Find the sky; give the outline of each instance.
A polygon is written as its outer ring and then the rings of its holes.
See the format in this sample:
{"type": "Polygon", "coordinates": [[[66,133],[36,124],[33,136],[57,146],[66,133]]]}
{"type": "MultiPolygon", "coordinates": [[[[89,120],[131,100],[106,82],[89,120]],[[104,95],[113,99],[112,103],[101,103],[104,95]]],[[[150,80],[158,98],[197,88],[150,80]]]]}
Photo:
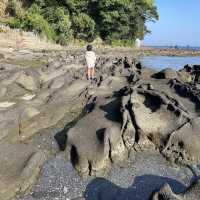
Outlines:
{"type": "Polygon", "coordinates": [[[170,45],[193,46],[200,47],[200,0],[156,0],[156,5],[158,9],[159,16],[160,20],[155,23],[151,22],[147,23],[148,28],[150,29],[152,33],[147,35],[144,40],[144,45],[152,45],[161,46],[170,45]]]}

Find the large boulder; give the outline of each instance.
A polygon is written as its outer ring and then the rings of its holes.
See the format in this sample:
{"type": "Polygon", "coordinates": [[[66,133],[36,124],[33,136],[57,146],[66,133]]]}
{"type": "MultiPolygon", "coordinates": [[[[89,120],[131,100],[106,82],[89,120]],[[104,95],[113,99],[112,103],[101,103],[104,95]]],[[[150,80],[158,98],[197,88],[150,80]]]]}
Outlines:
{"type": "Polygon", "coordinates": [[[10,140],[14,140],[18,138],[19,136],[19,124],[17,120],[17,119],[15,120],[8,120],[0,121],[0,130],[1,128],[0,137],[0,141],[6,138],[8,138],[6,139],[10,138],[10,140]]]}
{"type": "Polygon", "coordinates": [[[0,53],[0,60],[3,59],[7,58],[6,57],[3,53],[0,53]]]}
{"type": "Polygon", "coordinates": [[[59,91],[58,92],[55,96],[50,94],[50,95],[45,94],[38,99],[38,97],[32,101],[31,106],[30,106],[23,110],[20,120],[20,140],[25,140],[29,138],[35,134],[47,128],[52,127],[56,125],[67,115],[71,116],[74,112],[77,113],[83,112],[82,111],[85,105],[86,99],[84,95],[85,93],[82,94],[81,88],[82,90],[83,84],[82,86],[78,86],[80,90],[68,90],[70,92],[65,95],[64,93],[66,90],[63,90],[63,92],[59,91]],[[42,101],[45,101],[42,106],[42,101]],[[36,108],[39,106],[40,109],[36,108]],[[41,98],[46,98],[42,100],[41,98]],[[73,94],[74,96],[71,95],[73,94]]]}
{"type": "Polygon", "coordinates": [[[123,88],[127,83],[127,79],[124,77],[120,77],[112,76],[99,81],[98,86],[99,87],[90,87],[88,91],[89,94],[99,96],[107,96],[111,95],[115,92],[118,92],[119,90],[119,88],[123,88]]]}
{"type": "Polygon", "coordinates": [[[20,139],[21,141],[26,140],[35,134],[45,129],[56,125],[65,115],[70,109],[64,104],[58,103],[60,104],[52,104],[44,106],[42,110],[40,111],[34,108],[29,108],[23,111],[23,118],[20,119],[20,139]]]}
{"type": "Polygon", "coordinates": [[[22,73],[18,76],[18,77],[15,82],[21,86],[21,87],[27,89],[25,90],[33,91],[38,89],[40,84],[37,80],[37,79],[30,75],[24,72],[22,73]]]}
{"type": "Polygon", "coordinates": [[[157,73],[152,76],[153,78],[162,79],[173,79],[177,78],[177,72],[174,70],[170,68],[167,68],[157,73]]]}
{"type": "Polygon", "coordinates": [[[185,70],[181,70],[178,72],[178,76],[180,80],[187,83],[191,83],[192,81],[192,75],[186,71],[185,70]]]}
{"type": "Polygon", "coordinates": [[[5,95],[8,99],[20,97],[27,93],[27,89],[23,87],[22,87],[18,84],[16,83],[14,83],[7,86],[7,91],[5,95]]]}
{"type": "Polygon", "coordinates": [[[58,89],[62,87],[65,83],[65,76],[62,76],[58,77],[52,81],[52,82],[49,87],[52,89],[58,89]]]}
{"type": "Polygon", "coordinates": [[[4,200],[8,200],[15,196],[17,194],[23,193],[31,187],[35,182],[36,181],[39,174],[42,166],[45,160],[45,154],[41,152],[38,151],[32,147],[21,143],[20,144],[16,144],[2,143],[1,141],[0,146],[0,152],[1,150],[0,159],[0,164],[1,162],[0,169],[0,199],[4,200]]]}
{"type": "Polygon", "coordinates": [[[0,98],[4,97],[6,95],[7,89],[6,87],[2,86],[0,89],[0,98]]]}
{"type": "Polygon", "coordinates": [[[123,139],[119,124],[117,123],[115,118],[120,114],[117,114],[119,108],[119,104],[115,102],[108,102],[107,106],[103,104],[100,106],[96,106],[95,110],[94,110],[78,121],[76,125],[68,131],[67,135],[68,141],[68,146],[70,150],[71,159],[72,163],[78,172],[82,175],[99,175],[105,172],[109,167],[111,162],[118,163],[128,158],[128,152],[124,144],[123,139]]]}
{"type": "Polygon", "coordinates": [[[200,118],[196,118],[191,120],[183,126],[177,130],[174,131],[169,138],[164,150],[162,152],[170,161],[174,163],[187,165],[192,164],[198,164],[200,160],[200,118]]]}
{"type": "Polygon", "coordinates": [[[173,79],[177,78],[177,72],[174,70],[170,68],[168,68],[164,70],[163,71],[165,78],[166,79],[173,79]]]}
{"type": "Polygon", "coordinates": [[[173,102],[171,98],[166,94],[160,92],[151,88],[146,89],[138,88],[137,89],[133,88],[133,91],[130,96],[130,101],[126,104],[129,108],[130,115],[134,115],[135,122],[134,126],[138,129],[139,137],[143,138],[143,135],[146,135],[157,147],[161,147],[168,136],[175,130],[181,126],[186,122],[188,118],[187,114],[177,102],[173,102]]]}
{"type": "Polygon", "coordinates": [[[138,71],[142,79],[148,79],[152,77],[156,72],[156,70],[148,68],[143,67],[138,71]]]}

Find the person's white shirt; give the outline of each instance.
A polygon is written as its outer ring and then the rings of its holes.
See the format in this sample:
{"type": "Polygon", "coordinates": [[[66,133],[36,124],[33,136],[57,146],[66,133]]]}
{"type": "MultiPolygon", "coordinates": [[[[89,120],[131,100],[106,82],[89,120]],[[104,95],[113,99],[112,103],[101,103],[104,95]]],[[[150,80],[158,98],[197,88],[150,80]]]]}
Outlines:
{"type": "Polygon", "coordinates": [[[88,68],[94,68],[95,67],[96,57],[95,53],[92,51],[86,51],[85,55],[86,63],[88,68]]]}

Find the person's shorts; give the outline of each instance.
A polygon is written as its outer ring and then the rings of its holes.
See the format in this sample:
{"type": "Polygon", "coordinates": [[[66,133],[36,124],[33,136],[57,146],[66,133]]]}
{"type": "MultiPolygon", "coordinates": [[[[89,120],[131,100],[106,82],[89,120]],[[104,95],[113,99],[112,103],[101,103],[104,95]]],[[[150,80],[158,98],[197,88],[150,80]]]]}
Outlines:
{"type": "Polygon", "coordinates": [[[91,69],[95,67],[95,65],[90,65],[92,64],[88,65],[87,64],[88,69],[91,69]]]}

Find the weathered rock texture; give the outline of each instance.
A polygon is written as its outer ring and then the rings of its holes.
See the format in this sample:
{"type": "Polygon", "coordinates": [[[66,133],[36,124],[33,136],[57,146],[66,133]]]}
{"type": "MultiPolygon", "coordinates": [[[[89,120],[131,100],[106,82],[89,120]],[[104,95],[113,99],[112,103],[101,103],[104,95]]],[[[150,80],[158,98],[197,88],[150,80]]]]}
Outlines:
{"type": "MultiPolygon", "coordinates": [[[[32,186],[38,176],[46,157],[50,154],[65,150],[73,165],[80,175],[92,175],[97,176],[105,174],[114,164],[122,166],[139,151],[144,150],[158,151],[173,164],[186,166],[198,164],[200,159],[199,112],[200,105],[199,78],[199,66],[187,66],[179,72],[169,69],[158,72],[144,67],[131,56],[130,52],[122,55],[116,54],[99,54],[96,65],[96,77],[91,81],[86,80],[85,69],[84,52],[79,50],[74,51],[46,52],[18,52],[8,55],[1,60],[0,67],[0,121],[0,145],[1,151],[0,164],[0,198],[9,199],[19,193],[23,193],[32,186]]],[[[172,199],[187,196],[188,199],[198,199],[192,188],[182,195],[173,194],[167,185],[160,192],[155,193],[153,198],[162,199],[159,193],[171,192],[172,199]]]]}
{"type": "Polygon", "coordinates": [[[0,142],[0,152],[1,150],[0,159],[1,164],[0,171],[0,199],[5,200],[7,200],[11,198],[17,193],[23,193],[33,185],[37,179],[41,168],[45,160],[45,154],[42,152],[38,151],[33,147],[23,144],[12,144],[0,142]]]}
{"type": "Polygon", "coordinates": [[[154,193],[150,199],[151,200],[192,200],[199,199],[200,197],[200,184],[199,180],[197,180],[188,187],[184,192],[180,194],[176,194],[172,191],[171,187],[167,184],[162,187],[159,191],[154,193]]]}
{"type": "MultiPolygon", "coordinates": [[[[119,163],[116,161],[126,161],[129,157],[130,153],[134,154],[139,150],[156,149],[173,164],[187,166],[199,163],[200,146],[199,127],[199,102],[198,75],[197,70],[195,66],[189,71],[185,69],[179,72],[169,69],[158,72],[146,69],[139,64],[129,64],[126,57],[123,62],[119,61],[113,65],[111,73],[108,71],[99,78],[92,88],[87,89],[91,99],[96,99],[92,103],[92,109],[67,132],[67,144],[71,152],[70,157],[75,168],[81,174],[96,175],[108,168],[114,163],[119,163]],[[184,83],[182,73],[184,72],[189,77],[184,83]]],[[[176,195],[169,197],[173,199],[176,195]]]]}
{"type": "MultiPolygon", "coordinates": [[[[114,56],[103,56],[98,58],[96,78],[92,83],[86,79],[84,55],[82,51],[58,52],[35,52],[24,51],[9,54],[1,59],[0,87],[0,144],[1,151],[0,162],[3,163],[0,167],[0,199],[9,199],[17,194],[23,193],[33,185],[39,175],[41,167],[49,154],[58,152],[59,148],[64,150],[66,144],[64,131],[70,122],[77,118],[82,113],[87,113],[98,100],[92,100],[95,93],[99,93],[102,98],[99,108],[95,108],[94,111],[88,114],[72,129],[68,133],[68,142],[71,149],[72,161],[74,161],[74,166],[82,173],[98,175],[98,172],[110,166],[109,162],[114,162],[121,161],[123,156],[117,156],[123,154],[127,158],[128,153],[124,145],[119,122],[112,122],[103,117],[106,112],[100,107],[107,103],[109,103],[110,99],[106,100],[105,95],[112,95],[113,92],[118,90],[119,84],[123,87],[127,81],[125,77],[121,77],[125,63],[128,68],[134,64],[134,60],[122,57],[118,58],[114,56]],[[76,154],[78,154],[78,162],[76,162],[76,154]],[[117,73],[120,77],[113,77],[117,73]],[[123,152],[122,152],[120,145],[124,148],[123,152]],[[54,143],[56,138],[58,144],[54,143]],[[97,119],[94,124],[93,119],[97,119]],[[81,132],[77,130],[81,127],[81,132]]],[[[113,109],[120,112],[120,98],[117,104],[113,109]]]]}
{"type": "Polygon", "coordinates": [[[116,115],[119,115],[119,102],[107,102],[104,100],[101,105],[95,105],[96,108],[79,121],[77,123],[73,128],[71,128],[67,134],[68,138],[68,145],[70,145],[71,150],[71,159],[76,169],[82,174],[92,175],[96,175],[106,168],[109,168],[110,162],[116,163],[123,160],[128,158],[128,152],[124,143],[122,133],[121,133],[119,124],[115,121],[116,115]]]}

